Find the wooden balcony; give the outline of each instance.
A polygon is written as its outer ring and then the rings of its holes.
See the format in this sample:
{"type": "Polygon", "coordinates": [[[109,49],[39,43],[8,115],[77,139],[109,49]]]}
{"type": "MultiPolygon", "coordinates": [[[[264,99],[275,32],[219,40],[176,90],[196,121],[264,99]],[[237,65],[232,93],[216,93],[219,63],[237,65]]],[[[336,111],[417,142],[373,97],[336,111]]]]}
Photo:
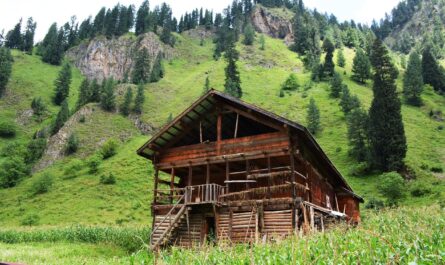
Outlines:
{"type": "Polygon", "coordinates": [[[155,191],[156,204],[159,205],[165,204],[169,205],[177,203],[182,204],[190,205],[195,204],[200,204],[217,203],[221,196],[225,194],[225,187],[220,185],[214,184],[202,184],[204,185],[189,186],[182,188],[178,188],[166,190],[159,190],[155,191]]]}

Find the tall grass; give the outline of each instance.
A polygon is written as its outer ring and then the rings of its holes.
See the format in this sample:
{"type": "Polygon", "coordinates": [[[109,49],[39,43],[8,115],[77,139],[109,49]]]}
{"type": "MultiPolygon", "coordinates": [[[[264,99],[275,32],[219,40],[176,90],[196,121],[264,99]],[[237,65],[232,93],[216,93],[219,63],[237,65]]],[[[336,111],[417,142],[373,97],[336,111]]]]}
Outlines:
{"type": "Polygon", "coordinates": [[[0,242],[11,244],[38,242],[53,242],[80,243],[103,244],[113,244],[129,252],[134,252],[141,249],[146,243],[150,232],[149,228],[108,227],[72,226],[72,227],[61,228],[39,229],[11,230],[0,230],[0,242]]]}

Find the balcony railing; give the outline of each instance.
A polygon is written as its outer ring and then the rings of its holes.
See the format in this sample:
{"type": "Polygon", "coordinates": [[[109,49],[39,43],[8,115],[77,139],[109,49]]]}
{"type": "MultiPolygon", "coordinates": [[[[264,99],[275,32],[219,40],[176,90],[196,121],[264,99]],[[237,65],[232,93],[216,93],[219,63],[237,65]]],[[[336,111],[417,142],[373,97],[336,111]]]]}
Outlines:
{"type": "Polygon", "coordinates": [[[188,186],[184,188],[179,188],[164,190],[156,190],[155,193],[156,200],[156,204],[171,204],[175,203],[179,201],[180,204],[195,204],[214,203],[218,202],[220,196],[225,194],[225,187],[217,184],[202,184],[204,185],[188,186]]]}

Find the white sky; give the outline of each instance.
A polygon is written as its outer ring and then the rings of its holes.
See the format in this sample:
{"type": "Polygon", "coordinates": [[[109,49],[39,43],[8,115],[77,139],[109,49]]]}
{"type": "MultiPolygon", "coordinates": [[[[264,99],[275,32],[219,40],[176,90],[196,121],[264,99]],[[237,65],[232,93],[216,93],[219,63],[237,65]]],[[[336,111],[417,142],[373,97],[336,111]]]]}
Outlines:
{"type": "MultiPolygon", "coordinates": [[[[56,22],[60,25],[68,21],[72,15],[76,15],[79,22],[90,15],[94,16],[102,6],[111,7],[119,2],[125,5],[133,4],[138,8],[143,0],[47,0],[0,0],[0,31],[5,28],[5,33],[13,27],[22,16],[24,23],[28,17],[32,16],[37,23],[36,37],[36,41],[42,40],[52,22],[56,22]]],[[[384,13],[389,11],[401,0],[305,0],[304,2],[307,7],[314,8],[323,12],[333,13],[340,21],[353,19],[357,22],[370,23],[374,17],[377,20],[383,17],[384,13]]],[[[172,8],[175,16],[178,17],[182,14],[193,9],[202,7],[212,9],[216,12],[220,12],[232,2],[232,0],[150,0],[150,8],[166,1],[172,8]]]]}

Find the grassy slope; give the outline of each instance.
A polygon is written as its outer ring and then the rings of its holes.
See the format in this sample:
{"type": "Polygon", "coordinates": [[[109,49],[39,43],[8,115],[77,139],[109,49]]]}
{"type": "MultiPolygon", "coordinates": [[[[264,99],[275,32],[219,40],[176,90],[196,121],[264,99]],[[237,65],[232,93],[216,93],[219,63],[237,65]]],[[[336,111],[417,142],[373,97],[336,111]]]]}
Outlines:
{"type": "MultiPolygon", "coordinates": [[[[29,189],[35,177],[27,179],[16,188],[0,191],[0,196],[5,199],[0,202],[0,224],[6,226],[18,226],[22,217],[36,212],[40,217],[41,225],[55,225],[62,226],[78,223],[100,225],[109,225],[120,223],[127,225],[146,225],[150,223],[149,203],[151,199],[151,167],[147,161],[135,155],[135,151],[148,137],[138,136],[130,121],[118,115],[108,114],[99,110],[84,124],[77,124],[74,129],[80,136],[81,152],[87,154],[95,151],[95,143],[109,137],[118,137],[122,134],[133,135],[131,140],[121,144],[118,155],[102,163],[100,173],[95,175],[88,174],[85,164],[76,179],[64,180],[64,169],[74,162],[72,157],[66,158],[45,171],[55,176],[55,185],[49,193],[34,197],[30,195],[29,189]],[[113,172],[117,178],[117,185],[105,186],[98,184],[99,175],[113,172]]],[[[338,101],[328,97],[328,83],[313,84],[304,94],[303,89],[279,99],[278,94],[280,85],[291,72],[296,72],[302,87],[309,83],[310,74],[305,72],[297,55],[286,48],[282,41],[266,37],[266,49],[261,51],[257,42],[253,47],[238,46],[242,56],[239,65],[244,95],[243,100],[305,124],[306,108],[310,98],[315,98],[321,110],[323,131],[316,138],[338,168],[343,173],[357,193],[367,197],[378,196],[376,190],[377,176],[354,177],[349,173],[356,163],[347,156],[346,127],[343,114],[338,105],[338,101]]],[[[184,35],[178,37],[176,49],[179,56],[165,64],[166,77],[157,84],[147,84],[143,120],[159,127],[163,125],[170,114],[177,115],[201,95],[205,77],[209,75],[212,88],[223,89],[225,60],[216,61],[212,59],[213,44],[209,38],[202,47],[197,40],[184,35]]],[[[445,112],[445,99],[428,91],[424,96],[426,105],[420,109],[403,106],[403,116],[406,128],[409,148],[407,159],[408,164],[419,172],[419,180],[434,183],[432,196],[415,199],[408,197],[405,203],[430,203],[444,188],[443,181],[439,181],[428,172],[419,169],[422,164],[444,164],[445,135],[436,129],[441,123],[429,119],[428,113],[431,108],[445,112]]],[[[27,109],[33,96],[40,95],[49,103],[52,92],[52,84],[59,68],[41,63],[38,58],[14,53],[15,59],[13,76],[10,85],[14,96],[8,96],[0,102],[0,115],[14,120],[16,110],[27,109]],[[14,97],[19,97],[17,104],[11,108],[14,97]]],[[[347,69],[336,69],[342,73],[346,71],[345,81],[353,93],[357,94],[367,108],[372,100],[371,85],[361,86],[349,80],[353,51],[346,49],[347,69]]],[[[74,105],[76,89],[81,81],[76,70],[69,104],[74,105]]],[[[18,135],[19,140],[29,137],[39,124],[33,122],[30,129],[21,128],[25,133],[18,135]]],[[[52,114],[58,109],[51,107],[52,114]]],[[[1,140],[0,146],[6,142],[1,140]]],[[[398,83],[401,88],[401,78],[398,83]]]]}

